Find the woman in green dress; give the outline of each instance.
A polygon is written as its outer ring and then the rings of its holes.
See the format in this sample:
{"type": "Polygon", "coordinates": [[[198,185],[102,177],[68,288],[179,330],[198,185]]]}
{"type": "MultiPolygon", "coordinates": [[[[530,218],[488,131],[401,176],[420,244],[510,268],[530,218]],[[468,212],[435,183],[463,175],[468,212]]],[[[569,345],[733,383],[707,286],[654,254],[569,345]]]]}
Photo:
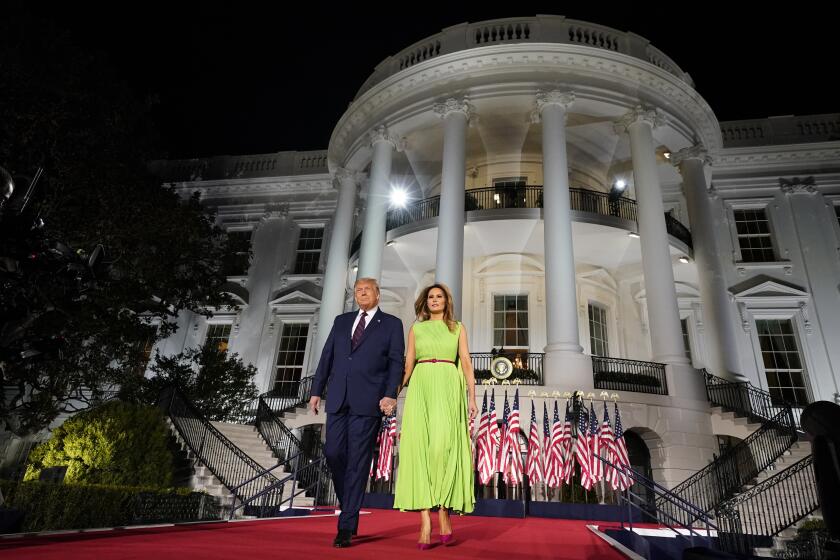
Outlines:
{"type": "Polygon", "coordinates": [[[469,513],[474,509],[473,471],[468,420],[477,414],[474,374],[469,353],[466,329],[453,318],[452,294],[444,284],[436,283],[423,290],[415,303],[417,322],[409,329],[405,372],[400,389],[411,380],[404,406],[399,447],[399,460],[395,492],[394,509],[420,511],[421,525],[418,548],[425,549],[431,546],[431,508],[439,507],[440,543],[449,544],[454,539],[448,512],[469,513]]]}

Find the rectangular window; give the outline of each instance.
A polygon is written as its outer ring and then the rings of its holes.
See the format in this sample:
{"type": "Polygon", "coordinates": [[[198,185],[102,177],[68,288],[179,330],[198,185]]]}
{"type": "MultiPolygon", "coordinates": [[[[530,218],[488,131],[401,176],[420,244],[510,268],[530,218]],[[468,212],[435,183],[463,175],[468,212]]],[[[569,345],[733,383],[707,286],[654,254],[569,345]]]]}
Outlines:
{"type": "Polygon", "coordinates": [[[274,396],[283,397],[296,396],[303,369],[309,327],[308,323],[284,323],[280,339],[280,346],[277,357],[274,390],[274,396]]]}
{"type": "Polygon", "coordinates": [[[323,228],[301,228],[298,243],[296,261],[294,274],[317,274],[322,246],[323,236],[323,228]]]}
{"type": "Polygon", "coordinates": [[[772,319],[770,320],[756,320],[756,325],[765,373],[769,391],[774,399],[782,400],[792,404],[804,406],[810,402],[806,385],[805,375],[791,319],[772,319]]]}
{"type": "Polygon", "coordinates": [[[771,262],[776,260],[774,251],[768,219],[764,208],[752,208],[748,209],[734,209],[734,215],[736,228],[741,255],[741,262],[771,262]]]}
{"type": "Polygon", "coordinates": [[[212,324],[208,326],[207,335],[205,339],[205,345],[208,346],[212,345],[222,352],[227,352],[231,330],[231,324],[212,324]]]}
{"type": "Polygon", "coordinates": [[[494,295],[494,346],[507,348],[528,347],[528,295],[494,295]]]}
{"type": "Polygon", "coordinates": [[[588,308],[591,354],[598,356],[609,356],[607,325],[607,310],[600,305],[589,303],[588,308]]]}
{"type": "Polygon", "coordinates": [[[228,244],[229,250],[223,263],[223,269],[226,276],[242,276],[247,275],[250,264],[250,255],[252,230],[234,230],[228,232],[228,244]]]}
{"type": "Polygon", "coordinates": [[[692,361],[691,349],[688,328],[688,318],[685,318],[680,321],[686,357],[691,361],[692,361]]]}

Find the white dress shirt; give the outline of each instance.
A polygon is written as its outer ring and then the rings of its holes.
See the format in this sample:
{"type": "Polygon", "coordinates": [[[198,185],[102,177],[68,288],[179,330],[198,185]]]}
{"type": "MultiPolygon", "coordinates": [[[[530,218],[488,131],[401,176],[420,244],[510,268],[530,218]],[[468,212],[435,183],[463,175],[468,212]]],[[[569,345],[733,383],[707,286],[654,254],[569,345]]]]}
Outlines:
{"type": "MultiPolygon", "coordinates": [[[[375,306],[367,311],[367,315],[365,318],[365,323],[364,328],[366,329],[370,324],[373,317],[378,311],[378,306],[375,306]]],[[[362,316],[363,310],[359,309],[359,310],[355,319],[350,333],[351,339],[362,316]]]]}

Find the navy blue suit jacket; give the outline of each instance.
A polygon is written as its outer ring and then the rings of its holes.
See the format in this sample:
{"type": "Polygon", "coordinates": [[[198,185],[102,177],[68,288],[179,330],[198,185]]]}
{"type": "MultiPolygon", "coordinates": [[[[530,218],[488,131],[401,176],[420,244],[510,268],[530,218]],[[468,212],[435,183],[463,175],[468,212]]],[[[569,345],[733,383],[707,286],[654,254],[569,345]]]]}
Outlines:
{"type": "Polygon", "coordinates": [[[321,396],[326,388],[327,393],[326,413],[337,413],[346,402],[350,414],[364,416],[380,416],[379,401],[385,396],[395,398],[404,370],[404,339],[402,322],[397,317],[383,312],[380,307],[372,318],[355,350],[351,347],[351,333],[358,311],[344,313],[336,318],[322,352],[312,385],[311,396],[321,396]]]}

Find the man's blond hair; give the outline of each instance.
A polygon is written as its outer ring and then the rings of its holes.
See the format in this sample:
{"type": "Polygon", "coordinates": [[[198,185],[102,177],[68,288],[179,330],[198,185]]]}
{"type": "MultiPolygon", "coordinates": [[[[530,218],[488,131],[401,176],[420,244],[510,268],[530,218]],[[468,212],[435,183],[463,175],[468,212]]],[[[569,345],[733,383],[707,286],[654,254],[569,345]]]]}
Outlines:
{"type": "Polygon", "coordinates": [[[375,289],[377,294],[380,293],[380,289],[378,281],[374,278],[367,277],[357,278],[354,284],[354,288],[361,283],[369,283],[373,285],[375,289]]]}

